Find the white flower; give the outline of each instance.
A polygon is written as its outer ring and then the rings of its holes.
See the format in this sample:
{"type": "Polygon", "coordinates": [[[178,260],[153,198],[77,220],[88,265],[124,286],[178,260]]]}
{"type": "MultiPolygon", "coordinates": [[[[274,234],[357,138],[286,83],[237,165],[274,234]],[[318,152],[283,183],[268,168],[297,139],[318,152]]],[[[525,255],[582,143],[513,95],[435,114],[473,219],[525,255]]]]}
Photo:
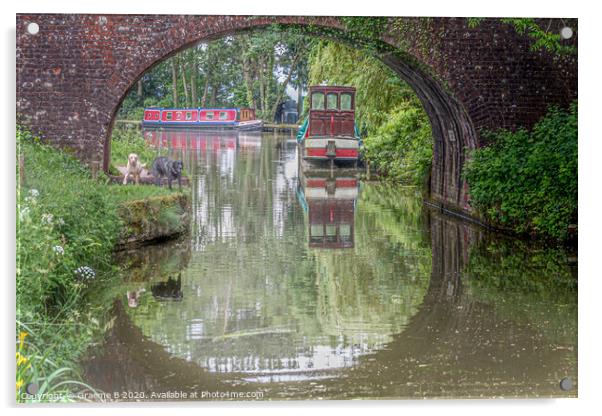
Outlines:
{"type": "Polygon", "coordinates": [[[24,198],[24,201],[29,204],[35,205],[37,201],[35,197],[31,196],[28,196],[24,198]]]}
{"type": "Polygon", "coordinates": [[[93,269],[88,266],[79,266],[74,272],[77,277],[81,279],[90,280],[88,279],[93,279],[96,277],[95,272],[93,269]]]}
{"type": "Polygon", "coordinates": [[[53,214],[49,214],[43,214],[41,218],[41,221],[44,223],[51,225],[53,222],[54,218],[53,214]]]}
{"type": "Polygon", "coordinates": [[[24,207],[19,210],[19,220],[22,221],[28,218],[29,216],[29,211],[30,211],[29,207],[24,207]]]}
{"type": "Polygon", "coordinates": [[[65,225],[65,220],[64,222],[63,218],[59,217],[57,220],[57,224],[61,226],[64,225],[65,225]]]}
{"type": "Polygon", "coordinates": [[[64,253],[64,248],[62,246],[58,245],[54,246],[52,248],[55,253],[55,254],[59,255],[63,255],[64,253]]]}
{"type": "Polygon", "coordinates": [[[34,198],[39,196],[39,191],[36,189],[30,189],[29,191],[29,195],[34,198]]]}

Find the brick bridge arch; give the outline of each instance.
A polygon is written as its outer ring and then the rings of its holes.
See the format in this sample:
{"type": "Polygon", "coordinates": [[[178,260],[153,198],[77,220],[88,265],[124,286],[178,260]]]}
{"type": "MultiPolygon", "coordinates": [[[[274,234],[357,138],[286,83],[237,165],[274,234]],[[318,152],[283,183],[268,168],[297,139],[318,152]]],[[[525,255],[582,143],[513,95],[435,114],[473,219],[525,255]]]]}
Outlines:
{"type": "MultiPolygon", "coordinates": [[[[86,163],[102,161],[104,170],[108,169],[110,154],[110,136],[115,115],[128,90],[146,70],[168,57],[196,43],[247,30],[262,28],[275,24],[300,28],[307,33],[336,39],[360,48],[367,47],[414,89],[430,119],[433,132],[434,154],[430,185],[430,198],[448,209],[470,215],[467,188],[461,174],[468,150],[483,145],[479,135],[481,129],[530,127],[546,110],[550,104],[568,105],[577,95],[577,56],[558,58],[547,53],[529,51],[531,40],[516,33],[513,27],[488,18],[475,28],[469,28],[466,18],[404,18],[391,20],[377,40],[365,40],[349,30],[341,19],[336,17],[278,16],[108,15],[26,15],[17,15],[17,121],[27,126],[47,141],[69,150],[86,163]],[[32,22],[39,24],[39,32],[34,35],[27,33],[27,25],[32,22]]],[[[565,24],[561,19],[547,19],[549,27],[557,30],[565,24]]]]}

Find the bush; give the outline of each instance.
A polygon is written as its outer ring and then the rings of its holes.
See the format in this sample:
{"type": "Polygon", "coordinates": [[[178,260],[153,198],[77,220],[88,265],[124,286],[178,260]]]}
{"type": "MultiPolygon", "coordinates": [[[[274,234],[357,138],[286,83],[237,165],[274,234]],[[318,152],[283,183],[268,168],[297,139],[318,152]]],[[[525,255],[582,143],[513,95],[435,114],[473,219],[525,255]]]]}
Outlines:
{"type": "Polygon", "coordinates": [[[390,112],[388,120],[378,128],[375,134],[367,137],[364,144],[364,157],[373,164],[380,174],[390,179],[402,181],[413,184],[421,184],[430,169],[432,157],[432,137],[430,123],[426,114],[419,106],[411,102],[404,102],[390,112]]]}
{"type": "Polygon", "coordinates": [[[484,138],[493,144],[489,146],[475,150],[465,168],[464,173],[470,187],[471,204],[485,215],[492,223],[510,228],[519,233],[533,232],[559,240],[567,239],[569,225],[577,222],[577,163],[578,158],[577,125],[577,104],[573,103],[567,111],[556,107],[550,108],[546,116],[539,121],[530,132],[522,129],[515,132],[503,131],[483,133],[484,138]]]}

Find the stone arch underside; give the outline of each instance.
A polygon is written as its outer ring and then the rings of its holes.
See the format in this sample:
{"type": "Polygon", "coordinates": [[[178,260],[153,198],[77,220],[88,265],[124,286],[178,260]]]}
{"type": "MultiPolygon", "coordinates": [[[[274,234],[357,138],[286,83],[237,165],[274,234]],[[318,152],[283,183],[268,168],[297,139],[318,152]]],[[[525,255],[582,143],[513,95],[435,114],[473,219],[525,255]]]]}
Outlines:
{"type": "MultiPolygon", "coordinates": [[[[305,28],[308,35],[322,35],[362,48],[366,45],[354,45],[340,19],[336,17],[278,16],[166,16],[144,15],[17,15],[17,119],[45,139],[72,152],[85,162],[102,162],[104,170],[108,170],[112,124],[116,113],[127,92],[145,71],[170,56],[196,43],[243,31],[268,27],[273,24],[305,28]],[[26,27],[30,21],[41,25],[38,35],[27,34],[26,27]]],[[[528,40],[494,21],[482,23],[478,29],[468,29],[465,19],[443,18],[402,18],[398,29],[385,31],[373,52],[414,89],[431,121],[433,134],[434,154],[430,185],[430,198],[443,207],[469,215],[473,213],[468,201],[468,189],[461,176],[468,150],[479,147],[479,129],[529,127],[553,103],[565,105],[576,97],[576,60],[558,62],[544,53],[535,54],[529,51],[528,40]]]]}

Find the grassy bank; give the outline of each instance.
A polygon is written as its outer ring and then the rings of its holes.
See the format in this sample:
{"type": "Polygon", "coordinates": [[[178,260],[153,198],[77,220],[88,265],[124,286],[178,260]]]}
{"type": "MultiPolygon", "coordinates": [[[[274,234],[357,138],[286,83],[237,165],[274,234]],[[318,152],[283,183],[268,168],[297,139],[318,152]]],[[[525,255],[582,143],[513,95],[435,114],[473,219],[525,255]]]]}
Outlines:
{"type": "Polygon", "coordinates": [[[506,131],[488,132],[481,133],[491,145],[473,151],[464,173],[470,187],[471,204],[484,215],[494,225],[513,230],[518,233],[530,233],[550,239],[561,241],[576,235],[578,191],[578,171],[577,104],[573,103],[569,109],[565,110],[554,107],[529,131],[522,129],[515,132],[506,131]]]}
{"type": "MultiPolygon", "coordinates": [[[[80,383],[76,362],[95,337],[103,332],[102,316],[105,312],[104,305],[89,305],[87,295],[96,281],[113,279],[119,273],[112,260],[112,252],[123,228],[119,210],[123,202],[173,194],[169,189],[151,186],[130,186],[110,185],[102,173],[98,179],[92,178],[90,171],[73,157],[41,143],[27,132],[19,129],[17,133],[18,156],[24,159],[24,169],[17,172],[17,268],[16,285],[17,307],[16,313],[18,338],[17,347],[17,402],[25,401],[20,395],[31,381],[35,381],[40,387],[39,393],[62,393],[73,392],[86,387],[80,383]]],[[[57,396],[57,400],[69,400],[63,396],[57,396]]]]}

